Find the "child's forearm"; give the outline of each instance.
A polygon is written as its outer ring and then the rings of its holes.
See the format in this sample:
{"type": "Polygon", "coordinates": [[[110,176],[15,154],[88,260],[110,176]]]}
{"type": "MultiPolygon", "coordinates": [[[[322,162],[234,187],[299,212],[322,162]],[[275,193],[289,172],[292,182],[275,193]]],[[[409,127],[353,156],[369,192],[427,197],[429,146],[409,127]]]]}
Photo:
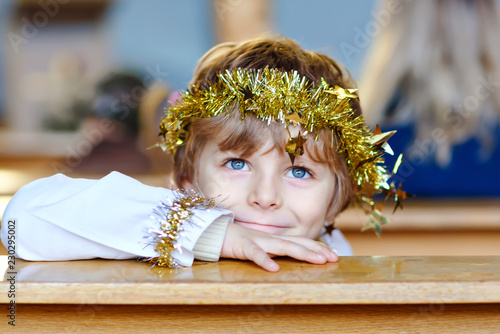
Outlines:
{"type": "MultiPolygon", "coordinates": [[[[176,194],[168,189],[147,186],[131,178],[119,173],[112,173],[100,180],[74,179],[60,175],[38,180],[25,186],[13,197],[4,214],[3,221],[16,219],[17,256],[27,260],[46,261],[70,260],[95,258],[122,259],[141,257],[152,258],[157,256],[154,245],[148,244],[147,236],[151,230],[159,230],[158,221],[150,218],[153,210],[159,203],[175,200],[176,194]]],[[[216,208],[207,211],[193,209],[194,216],[191,223],[185,225],[178,241],[179,250],[173,250],[172,255],[178,264],[191,265],[194,257],[195,245],[213,221],[218,221],[218,229],[224,229],[231,216],[229,212],[216,208]],[[223,216],[227,218],[218,219],[223,216]]],[[[7,239],[7,228],[2,228],[2,241],[5,245],[7,239]]]]}

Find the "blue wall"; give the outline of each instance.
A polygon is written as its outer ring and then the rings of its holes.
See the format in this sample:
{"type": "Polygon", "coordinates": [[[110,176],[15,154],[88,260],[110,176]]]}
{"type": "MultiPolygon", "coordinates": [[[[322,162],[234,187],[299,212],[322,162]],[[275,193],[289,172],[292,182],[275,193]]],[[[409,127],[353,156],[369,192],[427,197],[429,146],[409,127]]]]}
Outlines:
{"type": "Polygon", "coordinates": [[[367,40],[367,44],[356,44],[355,42],[361,35],[365,35],[366,24],[373,20],[372,13],[376,6],[376,1],[357,0],[343,1],[319,0],[275,0],[273,9],[275,20],[276,32],[296,40],[305,48],[327,54],[347,68],[355,79],[359,79],[362,64],[371,44],[371,39],[367,40]],[[345,52],[353,50],[346,45],[355,46],[355,52],[345,52]]]}
{"type": "Polygon", "coordinates": [[[117,67],[123,67],[133,69],[147,75],[153,68],[161,80],[167,81],[176,89],[185,88],[190,79],[198,58],[213,45],[213,34],[211,18],[211,2],[204,0],[174,1],[166,1],[148,0],[144,1],[128,0],[115,1],[109,12],[104,28],[108,31],[117,67]]]}
{"type": "MultiPolygon", "coordinates": [[[[123,0],[115,2],[104,25],[109,34],[116,61],[116,66],[123,66],[145,72],[146,67],[159,67],[161,72],[168,72],[166,79],[177,89],[183,89],[188,82],[198,58],[214,44],[211,14],[213,9],[211,0],[192,0],[186,1],[123,0]]],[[[341,43],[352,44],[359,31],[364,31],[366,23],[372,19],[371,12],[375,7],[376,1],[355,0],[351,1],[310,0],[275,0],[272,5],[275,33],[279,33],[296,40],[305,48],[328,54],[348,68],[356,79],[360,75],[361,66],[370,44],[360,47],[355,54],[347,54],[341,50],[341,43]]]]}

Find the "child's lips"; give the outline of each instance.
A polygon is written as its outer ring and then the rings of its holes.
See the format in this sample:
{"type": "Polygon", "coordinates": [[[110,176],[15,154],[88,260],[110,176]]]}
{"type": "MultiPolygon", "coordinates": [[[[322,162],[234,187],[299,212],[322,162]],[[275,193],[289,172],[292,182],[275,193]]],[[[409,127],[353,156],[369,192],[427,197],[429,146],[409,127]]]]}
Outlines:
{"type": "Polygon", "coordinates": [[[271,224],[258,223],[252,222],[247,222],[239,220],[235,220],[234,222],[244,227],[269,233],[279,234],[283,233],[289,228],[288,226],[284,226],[271,224]]]}

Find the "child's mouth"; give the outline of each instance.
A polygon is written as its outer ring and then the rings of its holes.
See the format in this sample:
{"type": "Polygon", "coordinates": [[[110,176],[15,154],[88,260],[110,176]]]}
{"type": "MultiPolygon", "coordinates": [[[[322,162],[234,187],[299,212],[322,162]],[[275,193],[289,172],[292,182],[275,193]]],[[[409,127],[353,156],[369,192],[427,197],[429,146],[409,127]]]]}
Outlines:
{"type": "Polygon", "coordinates": [[[238,224],[247,228],[265,232],[275,234],[283,234],[288,228],[289,227],[281,226],[277,225],[265,224],[250,222],[246,222],[238,220],[233,221],[238,224]]]}

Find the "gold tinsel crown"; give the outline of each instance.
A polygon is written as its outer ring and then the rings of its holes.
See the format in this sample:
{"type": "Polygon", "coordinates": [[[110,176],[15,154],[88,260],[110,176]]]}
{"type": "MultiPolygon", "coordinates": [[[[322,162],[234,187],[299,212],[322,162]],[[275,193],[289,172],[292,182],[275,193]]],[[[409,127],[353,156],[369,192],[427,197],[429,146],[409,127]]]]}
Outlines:
{"type": "MultiPolygon", "coordinates": [[[[387,219],[381,214],[382,204],[389,198],[393,198],[396,202],[395,210],[408,195],[393,184],[389,185],[388,180],[393,175],[386,170],[382,156],[385,152],[393,153],[386,142],[395,131],[381,133],[378,127],[373,134],[366,126],[362,116],[355,116],[349,100],[358,98],[355,89],[347,89],[337,86],[332,86],[322,80],[320,84],[311,84],[307,79],[296,72],[268,68],[252,70],[238,68],[218,74],[218,82],[209,84],[207,89],[194,88],[183,93],[177,102],[169,107],[160,125],[160,134],[165,140],[156,145],[173,152],[189,138],[189,124],[193,118],[209,118],[221,115],[227,115],[237,107],[243,120],[247,115],[253,115],[266,122],[281,122],[286,128],[290,125],[300,125],[304,132],[288,140],[285,148],[293,162],[294,156],[304,154],[303,145],[306,140],[304,136],[308,135],[317,141],[321,131],[325,129],[332,132],[332,146],[336,145],[341,156],[345,157],[351,179],[357,186],[354,202],[369,215],[369,220],[365,228],[373,228],[380,234],[380,225],[386,223],[387,219]],[[386,199],[376,207],[372,197],[379,193],[384,193],[386,199]]],[[[396,173],[402,157],[400,154],[392,173],[396,173]]]]}

